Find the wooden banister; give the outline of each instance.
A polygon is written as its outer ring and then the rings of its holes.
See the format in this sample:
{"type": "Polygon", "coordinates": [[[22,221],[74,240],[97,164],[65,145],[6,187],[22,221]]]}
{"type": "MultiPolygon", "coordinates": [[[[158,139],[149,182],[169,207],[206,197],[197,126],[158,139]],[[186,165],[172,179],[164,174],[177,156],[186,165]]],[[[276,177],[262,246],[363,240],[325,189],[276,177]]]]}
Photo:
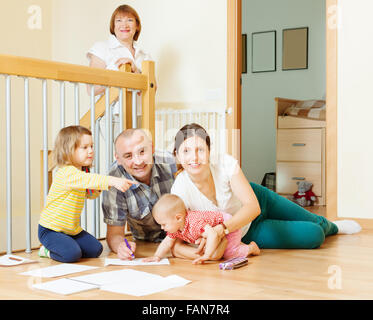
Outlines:
{"type": "Polygon", "coordinates": [[[154,61],[144,61],[142,65],[142,73],[146,76],[147,80],[147,84],[146,89],[142,91],[142,128],[148,130],[151,134],[153,144],[155,144],[155,68],[154,61]]]}
{"type": "Polygon", "coordinates": [[[138,90],[146,90],[148,83],[147,75],[134,73],[125,73],[125,74],[115,71],[66,63],[43,60],[38,59],[6,55],[0,55],[0,74],[6,74],[20,76],[54,80],[59,81],[66,81],[83,83],[113,87],[130,88],[138,90]]]}
{"type": "MultiPolygon", "coordinates": [[[[0,54],[0,74],[23,77],[79,83],[109,87],[109,105],[118,100],[120,89],[123,93],[123,104],[121,107],[123,111],[123,128],[131,128],[132,124],[132,92],[126,90],[128,89],[140,90],[142,93],[142,128],[148,130],[151,134],[154,142],[155,126],[155,82],[154,61],[144,61],[142,64],[142,74],[131,73],[130,66],[126,65],[120,68],[121,72],[66,63],[57,62],[24,57],[5,55],[0,54]]],[[[40,169],[41,173],[40,194],[41,207],[44,207],[44,150],[40,151],[40,169]]],[[[104,115],[106,108],[106,99],[104,94],[95,104],[95,120],[104,115]]],[[[52,152],[48,149],[48,171],[47,175],[48,191],[52,183],[52,152]]],[[[90,128],[91,124],[91,115],[89,110],[80,120],[80,125],[90,128]]]]}
{"type": "MultiPolygon", "coordinates": [[[[149,131],[154,142],[155,134],[155,66],[153,61],[144,61],[142,64],[142,74],[135,74],[142,76],[140,80],[145,82],[136,87],[128,85],[122,89],[114,88],[109,88],[109,98],[110,106],[113,102],[118,100],[119,90],[123,90],[123,125],[124,129],[132,127],[132,92],[127,91],[126,88],[139,89],[142,91],[142,128],[149,131]]],[[[104,115],[106,110],[106,99],[105,94],[95,103],[95,120],[96,120],[104,115]]],[[[130,71],[130,64],[122,65],[119,71],[122,71],[122,77],[132,83],[131,77],[127,76],[134,75],[130,71]]],[[[90,113],[89,109],[80,120],[80,125],[90,128],[91,124],[90,113]]],[[[49,188],[52,181],[52,171],[51,150],[48,153],[48,166],[49,188]]],[[[23,72],[22,75],[25,76],[39,77],[34,70],[33,72],[23,72]]],[[[2,55],[0,55],[0,73],[4,72],[9,74],[2,65],[2,55]]],[[[98,81],[87,81],[87,83],[109,86],[107,85],[109,84],[100,82],[98,81]]],[[[101,69],[86,67],[82,67],[92,70],[106,71],[101,69]]],[[[43,178],[42,176],[41,185],[41,190],[43,190],[43,178]]],[[[22,63],[30,64],[30,61],[22,61],[22,63]]],[[[118,76],[118,71],[108,71],[113,72],[118,76]]],[[[53,65],[57,67],[61,63],[57,63],[53,65]]],[[[56,80],[62,80],[62,78],[52,78],[56,80]]],[[[20,75],[14,72],[14,69],[12,74],[20,75]]],[[[76,77],[75,79],[81,79],[81,77],[76,77]]],[[[79,80],[75,80],[79,82],[86,82],[79,80]]],[[[69,81],[73,81],[70,76],[69,81]]],[[[48,77],[44,76],[44,77],[50,79],[48,74],[48,77]]],[[[41,158],[41,164],[44,162],[41,158]]],[[[42,197],[40,201],[44,201],[42,197]]],[[[13,64],[15,62],[11,59],[13,64]]]]}
{"type": "MultiPolygon", "coordinates": [[[[95,121],[101,117],[105,114],[106,106],[105,100],[107,99],[105,94],[100,97],[100,98],[95,104],[95,121]]],[[[80,120],[80,125],[90,129],[91,126],[91,113],[89,109],[80,120]]],[[[123,102],[125,104],[124,113],[127,114],[127,118],[132,119],[128,116],[128,112],[132,113],[131,106],[127,105],[132,101],[127,99],[127,95],[132,95],[132,93],[128,92],[124,89],[123,102]]],[[[116,88],[109,88],[109,105],[118,100],[119,94],[120,89],[116,88]]],[[[131,64],[124,64],[118,70],[126,72],[131,72],[131,64]]],[[[128,128],[129,122],[128,124],[127,120],[123,122],[124,126],[128,128]]]]}

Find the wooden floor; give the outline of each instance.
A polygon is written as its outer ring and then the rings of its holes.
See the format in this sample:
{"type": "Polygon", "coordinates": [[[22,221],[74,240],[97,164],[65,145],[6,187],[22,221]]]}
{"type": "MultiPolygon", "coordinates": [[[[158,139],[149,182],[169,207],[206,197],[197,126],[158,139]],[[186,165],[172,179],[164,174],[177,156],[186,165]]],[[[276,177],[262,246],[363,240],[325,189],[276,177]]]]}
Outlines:
{"type": "MultiPolygon", "coordinates": [[[[81,273],[77,275],[131,268],[164,276],[172,274],[176,274],[192,281],[186,286],[139,298],[132,296],[101,291],[97,289],[67,296],[63,296],[33,289],[31,284],[52,280],[24,276],[19,273],[35,268],[45,267],[58,264],[51,259],[39,258],[35,249],[31,254],[21,253],[16,254],[36,260],[39,263],[14,267],[0,267],[0,299],[82,299],[86,300],[105,299],[145,299],[166,300],[225,299],[229,300],[256,299],[293,299],[373,299],[373,229],[364,229],[357,235],[337,235],[328,237],[321,248],[312,250],[263,250],[260,256],[249,258],[249,265],[233,271],[220,271],[217,263],[195,266],[189,261],[178,259],[170,259],[170,266],[140,266],[134,267],[112,266],[104,267],[105,257],[114,257],[103,240],[104,251],[98,259],[82,259],[79,264],[98,266],[102,268],[81,273]]],[[[137,257],[144,257],[153,253],[156,247],[153,243],[137,242],[137,257]]]]}

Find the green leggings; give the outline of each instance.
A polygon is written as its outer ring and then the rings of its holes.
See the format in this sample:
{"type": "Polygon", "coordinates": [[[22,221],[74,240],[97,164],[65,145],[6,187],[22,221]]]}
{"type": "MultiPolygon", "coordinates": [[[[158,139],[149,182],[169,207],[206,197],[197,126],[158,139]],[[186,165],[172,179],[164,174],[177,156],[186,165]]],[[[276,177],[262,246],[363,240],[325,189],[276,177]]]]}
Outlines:
{"type": "Polygon", "coordinates": [[[254,240],[260,248],[285,249],[309,249],[318,248],[324,241],[326,236],[332,235],[338,232],[337,226],[323,217],[310,212],[289,200],[262,186],[254,183],[250,183],[260,204],[261,213],[252,223],[247,233],[243,236],[242,241],[247,244],[254,240]]]}

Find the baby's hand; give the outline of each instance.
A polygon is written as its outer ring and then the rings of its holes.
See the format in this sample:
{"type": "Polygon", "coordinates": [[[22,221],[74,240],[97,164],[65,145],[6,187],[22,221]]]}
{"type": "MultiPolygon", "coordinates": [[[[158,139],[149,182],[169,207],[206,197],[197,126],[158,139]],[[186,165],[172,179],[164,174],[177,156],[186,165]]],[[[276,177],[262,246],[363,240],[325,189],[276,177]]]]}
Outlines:
{"type": "Polygon", "coordinates": [[[159,262],[161,260],[160,257],[156,256],[152,256],[154,257],[150,257],[142,259],[143,262],[159,262]]]}
{"type": "Polygon", "coordinates": [[[125,178],[121,178],[115,177],[110,176],[109,181],[109,186],[112,186],[119,190],[119,191],[124,192],[128,190],[133,184],[137,184],[138,182],[130,180],[125,178]]]}
{"type": "Polygon", "coordinates": [[[192,261],[192,264],[203,264],[204,262],[209,260],[209,257],[208,257],[204,255],[204,256],[199,257],[192,261]]]}
{"type": "Polygon", "coordinates": [[[199,245],[196,251],[196,254],[203,255],[205,247],[206,241],[206,239],[202,237],[199,238],[195,241],[196,242],[194,243],[199,245]]]}

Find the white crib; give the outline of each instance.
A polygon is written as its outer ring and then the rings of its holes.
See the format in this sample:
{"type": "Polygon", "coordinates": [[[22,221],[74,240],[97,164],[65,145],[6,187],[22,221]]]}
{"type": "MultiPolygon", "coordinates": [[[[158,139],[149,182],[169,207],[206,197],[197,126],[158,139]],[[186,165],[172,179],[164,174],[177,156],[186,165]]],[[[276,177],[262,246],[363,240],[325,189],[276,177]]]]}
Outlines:
{"type": "Polygon", "coordinates": [[[164,109],[155,111],[155,145],[157,149],[166,150],[170,152],[173,152],[175,136],[179,129],[186,124],[196,123],[202,126],[208,133],[211,139],[211,156],[213,159],[222,153],[226,153],[226,115],[225,110],[212,111],[214,110],[197,111],[188,109],[178,109],[174,110],[164,109]]]}

